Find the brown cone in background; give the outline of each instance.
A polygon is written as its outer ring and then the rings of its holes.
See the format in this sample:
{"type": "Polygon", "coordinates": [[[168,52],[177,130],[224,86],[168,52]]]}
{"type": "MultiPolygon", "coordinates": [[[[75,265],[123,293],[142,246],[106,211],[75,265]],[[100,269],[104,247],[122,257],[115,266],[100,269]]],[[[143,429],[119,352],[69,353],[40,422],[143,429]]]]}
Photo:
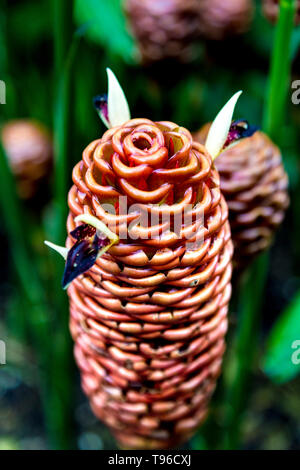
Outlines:
{"type": "MultiPolygon", "coordinates": [[[[273,23],[277,21],[279,13],[279,0],[262,0],[262,6],[263,12],[267,19],[273,23]]],[[[300,0],[297,0],[297,7],[295,19],[295,22],[297,25],[300,24],[300,0]]]]}
{"type": "Polygon", "coordinates": [[[201,35],[209,39],[216,40],[220,40],[226,37],[247,32],[253,17],[254,6],[252,0],[200,0],[200,20],[199,24],[201,35]]]}
{"type": "Polygon", "coordinates": [[[4,148],[8,158],[11,169],[17,180],[17,187],[20,197],[26,199],[31,198],[35,193],[41,183],[48,174],[52,162],[53,152],[52,141],[50,135],[43,125],[35,121],[29,120],[14,120],[6,123],[1,130],[1,135],[4,148]]]}
{"type": "Polygon", "coordinates": [[[146,119],[132,119],[122,126],[109,129],[102,138],[91,143],[84,151],[82,160],[75,166],[73,173],[74,185],[69,192],[68,247],[74,246],[75,240],[70,233],[76,228],[75,217],[83,213],[93,214],[121,237],[119,242],[97,260],[93,267],[73,281],[68,289],[70,301],[70,328],[75,344],[75,357],[81,372],[82,387],[89,398],[94,414],[109,426],[122,447],[130,448],[171,448],[189,439],[206,417],[210,398],[214,390],[220,371],[225,346],[224,339],[227,328],[227,313],[231,290],[231,269],[232,245],[228,220],[228,209],[220,190],[219,177],[210,156],[202,145],[193,141],[190,132],[170,122],[153,122],[146,119]],[[133,203],[138,214],[149,214],[137,224],[133,224],[137,214],[121,215],[120,210],[120,198],[123,194],[128,197],[128,209],[133,203]],[[105,211],[105,203],[114,204],[116,215],[105,211]],[[181,221],[184,212],[190,223],[181,221]]]}
{"type": "MultiPolygon", "coordinates": [[[[243,139],[234,146],[225,151],[215,160],[215,164],[220,174],[221,188],[229,208],[229,217],[234,245],[234,264],[239,269],[246,267],[254,257],[270,246],[275,230],[281,223],[289,203],[288,189],[288,179],[283,166],[280,151],[264,133],[258,131],[253,136],[243,139]]],[[[207,124],[194,136],[195,140],[204,144],[211,124],[207,124]]]]}
{"type": "Polygon", "coordinates": [[[148,63],[170,58],[182,61],[188,61],[192,56],[192,47],[195,40],[199,35],[199,9],[201,0],[125,0],[124,5],[131,28],[138,43],[143,62],[148,63]]]}

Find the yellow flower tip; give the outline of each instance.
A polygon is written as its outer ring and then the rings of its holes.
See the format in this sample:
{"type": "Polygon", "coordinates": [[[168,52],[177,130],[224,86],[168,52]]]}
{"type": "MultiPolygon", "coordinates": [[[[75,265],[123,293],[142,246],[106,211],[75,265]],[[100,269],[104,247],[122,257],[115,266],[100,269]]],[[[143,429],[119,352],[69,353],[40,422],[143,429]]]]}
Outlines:
{"type": "Polygon", "coordinates": [[[92,226],[104,234],[112,243],[113,244],[117,243],[119,241],[119,237],[113,232],[101,221],[96,217],[90,214],[80,214],[74,219],[76,224],[77,223],[81,222],[92,226]]]}
{"type": "Polygon", "coordinates": [[[205,146],[207,150],[210,154],[213,160],[221,153],[227,138],[230,128],[236,104],[239,98],[243,91],[237,91],[230,99],[220,111],[213,122],[210,128],[206,141],[205,146]]]}

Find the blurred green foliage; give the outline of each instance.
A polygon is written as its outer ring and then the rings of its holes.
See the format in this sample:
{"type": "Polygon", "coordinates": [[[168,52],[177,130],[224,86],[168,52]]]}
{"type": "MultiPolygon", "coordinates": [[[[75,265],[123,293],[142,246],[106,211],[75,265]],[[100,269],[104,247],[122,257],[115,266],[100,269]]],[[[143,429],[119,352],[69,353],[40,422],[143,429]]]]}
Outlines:
{"type": "Polygon", "coordinates": [[[99,0],[75,0],[75,15],[79,23],[87,22],[88,27],[87,36],[97,43],[103,46],[119,56],[128,63],[133,62],[135,49],[134,41],[128,33],[125,24],[121,6],[121,0],[106,1],[99,3],[99,0]]]}
{"type": "Polygon", "coordinates": [[[274,325],[272,329],[268,340],[266,354],[264,359],[263,368],[266,374],[273,380],[278,383],[283,383],[293,379],[300,373],[300,293],[299,291],[288,307],[281,315],[274,325]]]}

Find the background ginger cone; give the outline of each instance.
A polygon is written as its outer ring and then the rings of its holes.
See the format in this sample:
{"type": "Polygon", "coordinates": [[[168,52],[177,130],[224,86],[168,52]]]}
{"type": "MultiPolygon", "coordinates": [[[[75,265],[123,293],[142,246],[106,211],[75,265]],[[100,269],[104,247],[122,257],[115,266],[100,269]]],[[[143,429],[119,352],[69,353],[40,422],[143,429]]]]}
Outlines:
{"type": "MultiPolygon", "coordinates": [[[[283,220],[285,212],[289,204],[288,187],[288,179],[283,167],[280,149],[262,132],[257,132],[251,137],[245,138],[232,147],[225,151],[215,160],[215,164],[220,174],[221,188],[229,208],[229,217],[234,247],[234,263],[237,268],[241,269],[247,266],[256,255],[268,248],[271,243],[274,232],[283,220]]],[[[210,124],[206,124],[194,137],[196,141],[205,142],[210,124]]]]}
{"type": "Polygon", "coordinates": [[[200,0],[200,19],[199,24],[201,35],[209,39],[216,40],[220,40],[228,36],[244,33],[249,27],[253,17],[254,7],[252,0],[200,0]]]}
{"type": "Polygon", "coordinates": [[[170,122],[155,123],[145,119],[134,119],[119,127],[107,131],[102,138],[91,143],[83,153],[83,159],[75,167],[73,173],[74,185],[69,193],[68,246],[73,246],[74,241],[69,233],[75,228],[74,218],[81,213],[92,213],[107,224],[109,228],[124,237],[96,262],[90,270],[73,281],[68,290],[70,301],[70,329],[75,342],[75,358],[80,369],[83,389],[88,396],[95,415],[109,426],[122,447],[131,448],[169,448],[187,440],[204,420],[220,369],[225,346],[224,339],[227,328],[227,312],[231,291],[232,249],[227,206],[220,191],[219,177],[205,148],[192,140],[191,133],[170,122]],[[128,196],[128,207],[135,203],[137,213],[159,216],[156,222],[134,225],[133,219],[138,214],[122,215],[118,209],[121,194],[128,196]],[[179,224],[180,233],[175,236],[174,223],[185,211],[189,212],[191,222],[179,224]],[[118,214],[113,215],[105,210],[104,203],[114,204],[118,214]],[[203,238],[196,239],[192,232],[198,228],[203,238]]]}
{"type": "MultiPolygon", "coordinates": [[[[273,23],[277,21],[279,13],[279,0],[262,0],[262,6],[263,12],[267,19],[273,23]]],[[[300,23],[300,0],[297,0],[297,7],[295,19],[295,22],[298,26],[300,23]]]]}
{"type": "Polygon", "coordinates": [[[137,40],[142,58],[143,62],[147,63],[172,58],[183,61],[188,61],[192,54],[192,46],[195,40],[199,35],[199,16],[200,0],[126,0],[124,4],[128,19],[133,33],[137,40]]]}
{"type": "Polygon", "coordinates": [[[16,178],[18,191],[21,198],[27,199],[33,196],[42,182],[48,174],[52,163],[53,151],[52,141],[49,133],[43,125],[33,120],[14,120],[8,122],[2,127],[1,134],[5,150],[8,157],[11,169],[16,178]]]}

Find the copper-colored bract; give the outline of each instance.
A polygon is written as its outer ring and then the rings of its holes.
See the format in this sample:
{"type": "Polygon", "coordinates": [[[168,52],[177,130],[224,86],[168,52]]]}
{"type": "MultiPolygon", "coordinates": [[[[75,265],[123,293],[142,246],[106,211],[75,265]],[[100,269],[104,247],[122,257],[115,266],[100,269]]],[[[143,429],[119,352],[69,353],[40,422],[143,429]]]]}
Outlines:
{"type": "MultiPolygon", "coordinates": [[[[277,21],[279,13],[279,0],[262,0],[262,6],[264,14],[267,18],[267,19],[273,23],[277,21]]],[[[300,24],[300,0],[297,0],[297,9],[296,13],[295,22],[297,25],[300,24]]]]}
{"type": "MultiPolygon", "coordinates": [[[[248,265],[251,260],[270,245],[275,230],[283,220],[285,211],[289,203],[289,199],[287,191],[288,181],[283,165],[280,151],[263,132],[256,132],[253,136],[242,140],[235,145],[222,153],[215,161],[216,166],[219,171],[221,180],[221,188],[229,208],[229,217],[234,245],[234,260],[237,267],[242,268],[248,265]]],[[[211,124],[207,124],[194,136],[195,140],[204,143],[211,124]]]]}
{"type": "Polygon", "coordinates": [[[224,338],[227,328],[227,313],[231,290],[231,269],[232,246],[226,203],[220,192],[219,178],[210,156],[202,145],[193,141],[190,132],[170,122],[155,123],[145,119],[132,119],[120,127],[109,129],[102,138],[91,143],[83,153],[83,159],[75,167],[73,173],[74,184],[69,194],[68,247],[76,242],[69,235],[75,226],[74,217],[84,212],[96,215],[121,237],[119,242],[100,258],[90,270],[73,281],[68,290],[70,301],[70,329],[75,342],[75,357],[81,372],[83,390],[88,395],[94,413],[110,427],[122,447],[130,448],[170,448],[188,439],[205,418],[220,369],[225,346],[224,338]],[[179,236],[174,230],[174,219],[190,205],[191,223],[181,224],[179,236]],[[119,213],[120,195],[128,195],[128,206],[136,204],[134,212],[128,215],[119,213]],[[137,215],[143,213],[158,216],[156,224],[136,224],[137,215]],[[192,233],[199,229],[204,239],[199,245],[187,244],[196,238],[192,233]],[[106,202],[116,207],[116,214],[109,213],[105,207],[106,202]]]}
{"type": "Polygon", "coordinates": [[[228,36],[244,33],[249,28],[253,15],[254,6],[252,0],[200,0],[200,16],[201,20],[199,24],[200,29],[203,36],[209,39],[220,40],[228,36]]]}
{"type": "Polygon", "coordinates": [[[125,0],[125,9],[133,32],[137,40],[143,61],[147,63],[169,58],[174,58],[186,62],[191,56],[191,47],[196,39],[199,35],[199,12],[200,0],[125,0]]]}
{"type": "Polygon", "coordinates": [[[8,157],[11,168],[16,177],[19,193],[22,198],[29,198],[33,196],[37,189],[38,185],[45,177],[49,172],[53,153],[52,142],[49,134],[42,124],[29,120],[14,120],[6,123],[1,130],[3,144],[8,157]]]}

